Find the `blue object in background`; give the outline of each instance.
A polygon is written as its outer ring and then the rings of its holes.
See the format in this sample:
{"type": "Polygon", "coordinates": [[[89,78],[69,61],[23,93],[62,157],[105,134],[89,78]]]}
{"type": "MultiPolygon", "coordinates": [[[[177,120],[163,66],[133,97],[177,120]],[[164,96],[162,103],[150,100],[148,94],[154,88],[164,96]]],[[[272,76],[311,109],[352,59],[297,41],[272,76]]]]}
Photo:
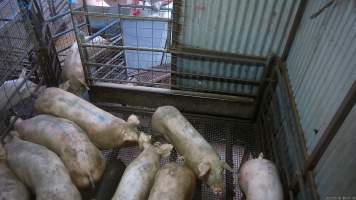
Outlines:
{"type": "Polygon", "coordinates": [[[68,0],[68,3],[71,4],[76,4],[76,0],[68,0]]]}
{"type": "MultiPolygon", "coordinates": [[[[167,22],[144,20],[122,20],[123,33],[125,46],[136,47],[153,48],[164,49],[167,36],[167,32],[168,26],[167,22]]],[[[160,65],[163,53],[161,52],[143,51],[129,50],[125,50],[126,60],[128,66],[137,68],[146,69],[150,69],[153,67],[160,65]]],[[[171,60],[164,60],[164,63],[169,63],[171,60]]]]}

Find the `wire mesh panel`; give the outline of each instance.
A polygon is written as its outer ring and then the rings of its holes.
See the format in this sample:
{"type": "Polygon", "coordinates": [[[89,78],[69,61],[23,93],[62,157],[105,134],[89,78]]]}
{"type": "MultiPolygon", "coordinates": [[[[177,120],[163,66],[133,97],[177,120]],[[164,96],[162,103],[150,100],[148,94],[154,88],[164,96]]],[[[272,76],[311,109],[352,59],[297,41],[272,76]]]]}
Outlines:
{"type": "MultiPolygon", "coordinates": [[[[92,31],[91,34],[83,33],[78,29],[77,35],[83,34],[84,38],[79,45],[83,51],[81,57],[83,64],[87,69],[88,75],[88,80],[91,82],[100,81],[118,83],[127,83],[152,86],[155,85],[165,85],[169,86],[170,81],[170,54],[167,50],[170,42],[170,24],[172,5],[172,1],[97,1],[95,2],[87,1],[88,5],[87,10],[82,11],[73,11],[73,16],[87,16],[92,31]],[[99,36],[106,40],[98,40],[99,36]]],[[[80,24],[76,19],[74,24],[80,24]]]]}
{"type": "MultiPolygon", "coordinates": [[[[6,128],[6,124],[10,115],[17,115],[23,117],[27,117],[32,114],[32,105],[33,101],[32,96],[34,92],[38,89],[38,78],[35,78],[36,66],[32,65],[32,50],[34,46],[32,42],[34,38],[32,28],[25,20],[24,14],[20,11],[17,0],[4,0],[0,2],[0,130],[0,134],[4,134],[6,128]]],[[[23,4],[19,4],[22,6],[27,6],[23,4]]]]}
{"type": "Polygon", "coordinates": [[[6,0],[0,2],[0,60],[0,70],[1,78],[0,84],[3,84],[6,78],[17,73],[21,71],[21,68],[17,68],[19,67],[22,61],[23,63],[27,57],[28,53],[32,46],[26,29],[24,25],[21,21],[21,15],[20,15],[16,0],[6,0]]]}
{"type": "Polygon", "coordinates": [[[316,199],[313,197],[317,196],[315,187],[313,179],[300,177],[302,173],[304,165],[306,152],[306,146],[294,101],[289,83],[287,72],[283,66],[275,69],[273,77],[278,82],[270,83],[264,92],[265,96],[261,106],[261,111],[257,120],[259,136],[262,142],[260,145],[263,152],[267,159],[272,160],[276,165],[280,175],[285,191],[288,191],[294,195],[298,195],[298,199],[316,199]],[[297,186],[299,192],[295,192],[297,186]]]}
{"type": "MultiPolygon", "coordinates": [[[[75,31],[78,38],[82,37],[79,46],[81,50],[81,59],[89,85],[93,85],[97,82],[105,82],[185,90],[209,93],[215,93],[256,98],[260,95],[261,82],[265,79],[266,65],[267,57],[243,55],[240,57],[233,53],[211,52],[211,50],[197,49],[193,46],[189,46],[177,43],[185,26],[184,18],[191,15],[183,12],[184,1],[180,0],[131,0],[109,1],[98,0],[94,1],[88,1],[87,7],[82,10],[72,10],[73,17],[83,16],[87,18],[91,32],[86,33],[78,29],[75,31]],[[106,40],[94,40],[100,36],[106,40]]],[[[74,18],[74,24],[80,26],[80,21],[74,18]]]]}
{"type": "MultiPolygon", "coordinates": [[[[40,11],[42,16],[44,20],[47,24],[50,30],[50,35],[55,45],[57,53],[62,64],[67,54],[68,50],[73,44],[76,40],[74,33],[73,25],[71,19],[69,4],[70,1],[66,0],[36,0],[40,7],[40,11]]],[[[85,17],[81,16],[77,16],[76,18],[79,24],[77,25],[78,29],[84,32],[88,31],[85,17]]],[[[78,2],[74,6],[74,10],[80,10],[83,6],[83,2],[78,2]]]]}

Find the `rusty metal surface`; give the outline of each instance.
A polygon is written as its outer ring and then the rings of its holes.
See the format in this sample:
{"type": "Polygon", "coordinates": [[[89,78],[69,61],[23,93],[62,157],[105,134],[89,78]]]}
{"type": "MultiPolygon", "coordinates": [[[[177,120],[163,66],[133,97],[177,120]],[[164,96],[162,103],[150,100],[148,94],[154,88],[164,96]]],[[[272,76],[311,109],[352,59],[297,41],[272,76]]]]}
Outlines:
{"type": "Polygon", "coordinates": [[[177,91],[168,89],[126,85],[106,83],[96,83],[91,89],[90,93],[93,101],[100,103],[111,103],[122,104],[155,108],[159,106],[168,105],[176,106],[176,107],[184,112],[191,112],[221,116],[237,117],[246,119],[250,119],[253,117],[255,104],[251,98],[224,95],[212,94],[184,91],[177,91]]]}

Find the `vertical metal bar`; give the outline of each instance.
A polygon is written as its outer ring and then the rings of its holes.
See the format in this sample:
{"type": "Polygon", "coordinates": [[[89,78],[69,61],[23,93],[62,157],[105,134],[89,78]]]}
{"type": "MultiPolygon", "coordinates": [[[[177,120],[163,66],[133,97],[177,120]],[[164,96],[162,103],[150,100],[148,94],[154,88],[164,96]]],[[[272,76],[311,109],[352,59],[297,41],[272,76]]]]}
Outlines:
{"type": "MultiPolygon", "coordinates": [[[[233,144],[235,140],[234,139],[234,133],[233,135],[230,131],[226,131],[226,149],[225,156],[226,162],[229,166],[233,167],[233,144]]],[[[233,200],[234,198],[234,181],[233,172],[226,170],[226,194],[225,199],[228,200],[233,200]]],[[[232,126],[231,129],[233,128],[232,126]]],[[[230,128],[229,126],[228,128],[230,128]]]]}
{"type": "MultiPolygon", "coordinates": [[[[92,32],[91,27],[90,21],[89,19],[89,15],[85,15],[86,23],[87,23],[87,27],[89,35],[91,35],[92,32]]],[[[87,0],[82,0],[83,4],[83,6],[84,12],[88,12],[88,7],[86,1],[87,0]]],[[[71,10],[72,13],[73,8],[72,10],[71,3],[69,6],[71,10]]],[[[73,27],[74,25],[74,19],[73,21],[73,27]]],[[[72,14],[71,14],[72,16],[74,15],[72,14]]]]}
{"type": "Polygon", "coordinates": [[[267,86],[269,83],[269,81],[273,67],[274,63],[276,59],[276,56],[272,54],[268,58],[265,65],[262,77],[262,83],[259,87],[257,94],[256,106],[255,110],[254,119],[256,121],[259,115],[263,105],[262,106],[267,86]]]}
{"type": "Polygon", "coordinates": [[[305,142],[303,129],[302,129],[298,111],[294,97],[291,85],[288,76],[287,67],[283,64],[284,65],[279,66],[279,73],[276,74],[280,77],[277,78],[282,81],[283,81],[283,89],[287,91],[286,92],[288,97],[291,109],[291,115],[292,113],[291,119],[296,122],[296,126],[297,132],[296,130],[297,141],[298,141],[300,145],[299,145],[303,154],[304,160],[307,156],[307,151],[305,142]]]}
{"type": "MultiPolygon", "coordinates": [[[[85,48],[83,52],[83,49],[82,42],[85,41],[84,36],[80,34],[77,25],[76,27],[74,16],[72,12],[73,12],[72,4],[69,4],[69,6],[71,13],[71,18],[73,26],[76,39],[77,40],[78,48],[80,56],[83,69],[85,77],[85,80],[89,87],[92,84],[90,74],[89,76],[87,65],[85,61],[88,57],[86,53],[86,49],[85,48]]],[[[85,2],[85,1],[86,0],[82,1],[85,2]]]]}
{"type": "Polygon", "coordinates": [[[293,22],[291,29],[288,35],[285,47],[282,54],[281,58],[284,62],[288,57],[289,53],[294,40],[300,24],[306,7],[308,2],[308,0],[301,0],[297,10],[296,15],[293,22]]]}
{"type": "MultiPolygon", "coordinates": [[[[178,45],[178,38],[180,33],[180,29],[179,22],[181,13],[182,5],[182,0],[176,0],[173,2],[172,19],[170,23],[172,23],[171,26],[172,32],[171,30],[172,38],[172,48],[176,48],[178,45]]],[[[173,71],[177,71],[177,54],[172,53],[171,56],[171,70],[173,71]]],[[[177,84],[177,78],[176,74],[171,74],[171,88],[173,88],[174,89],[177,84]]]]}

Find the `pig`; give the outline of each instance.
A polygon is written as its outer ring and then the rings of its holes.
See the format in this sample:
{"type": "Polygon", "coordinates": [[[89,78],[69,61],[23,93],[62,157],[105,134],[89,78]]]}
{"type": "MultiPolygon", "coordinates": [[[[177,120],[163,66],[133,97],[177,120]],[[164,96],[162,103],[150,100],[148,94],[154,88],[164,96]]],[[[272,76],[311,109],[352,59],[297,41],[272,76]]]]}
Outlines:
{"type": "Polygon", "coordinates": [[[113,197],[112,200],[146,200],[148,197],[151,188],[154,181],[154,178],[160,166],[160,156],[168,157],[173,147],[169,144],[165,144],[161,145],[158,142],[154,145],[151,144],[151,137],[141,132],[139,139],[139,147],[144,151],[140,153],[138,157],[131,162],[127,167],[124,173],[113,197]]]}
{"type": "Polygon", "coordinates": [[[157,173],[155,177],[154,183],[149,196],[148,200],[192,200],[195,189],[196,183],[196,179],[195,175],[189,168],[185,166],[181,166],[175,163],[169,163],[162,167],[157,173]]]}
{"type": "Polygon", "coordinates": [[[18,133],[13,131],[6,139],[4,147],[6,151],[7,161],[9,166],[17,176],[36,196],[36,200],[80,200],[81,198],[80,193],[72,182],[68,171],[58,156],[53,152],[43,146],[22,140],[18,137],[18,133]]]}
{"type": "Polygon", "coordinates": [[[91,185],[94,185],[101,177],[105,169],[105,160],[99,149],[91,142],[84,131],[74,123],[69,120],[48,115],[39,115],[26,120],[18,119],[14,124],[14,129],[18,132],[21,139],[35,143],[46,147],[57,154],[61,159],[68,170],[75,185],[79,188],[85,188],[91,185]]]}
{"type": "Polygon", "coordinates": [[[163,106],[156,109],[152,117],[152,130],[164,136],[166,140],[172,143],[176,149],[184,158],[186,164],[194,172],[196,176],[208,185],[212,189],[214,193],[221,193],[223,188],[222,175],[224,169],[233,170],[224,162],[219,160],[219,156],[214,149],[185,118],[179,111],[179,110],[172,106],[163,106]]]}
{"type": "MultiPolygon", "coordinates": [[[[64,82],[64,83],[60,85],[61,88],[79,96],[81,96],[85,91],[89,90],[89,88],[86,82],[83,68],[79,51],[78,44],[76,41],[67,52],[65,57],[64,64],[62,70],[62,78],[64,82]]],[[[109,42],[105,39],[100,36],[96,36],[98,37],[93,38],[91,42],[93,44],[108,44],[109,42]]],[[[96,51],[92,48],[88,48],[88,56],[92,56],[95,52],[96,51]]],[[[84,38],[89,39],[89,35],[84,38]]]]}
{"type": "Polygon", "coordinates": [[[118,118],[107,112],[97,107],[85,100],[73,94],[58,88],[48,88],[36,99],[34,107],[40,113],[48,114],[71,120],[84,130],[87,134],[90,140],[100,149],[107,149],[118,148],[124,146],[128,146],[137,144],[138,132],[137,128],[140,122],[136,116],[134,115],[129,116],[128,121],[118,118]]]}
{"type": "Polygon", "coordinates": [[[9,168],[6,162],[6,153],[4,149],[0,143],[0,199],[3,200],[30,200],[30,194],[26,187],[16,176],[9,168]]]}
{"type": "Polygon", "coordinates": [[[275,166],[272,162],[268,160],[263,158],[262,152],[257,159],[252,159],[247,161],[240,167],[239,174],[239,181],[240,187],[245,196],[247,200],[283,200],[283,191],[282,187],[277,170],[275,166]]]}
{"type": "Polygon", "coordinates": [[[87,84],[85,80],[84,70],[82,65],[80,56],[77,42],[75,42],[66,54],[62,70],[62,78],[65,82],[60,86],[61,88],[80,96],[87,90],[89,89],[87,84]]]}
{"type": "Polygon", "coordinates": [[[18,79],[10,80],[4,82],[0,87],[0,110],[7,110],[18,103],[34,94],[38,85],[29,80],[25,80],[26,73],[26,69],[23,69],[18,79]],[[18,92],[16,91],[18,88],[18,92]],[[20,85],[23,84],[22,86],[20,85]]]}

